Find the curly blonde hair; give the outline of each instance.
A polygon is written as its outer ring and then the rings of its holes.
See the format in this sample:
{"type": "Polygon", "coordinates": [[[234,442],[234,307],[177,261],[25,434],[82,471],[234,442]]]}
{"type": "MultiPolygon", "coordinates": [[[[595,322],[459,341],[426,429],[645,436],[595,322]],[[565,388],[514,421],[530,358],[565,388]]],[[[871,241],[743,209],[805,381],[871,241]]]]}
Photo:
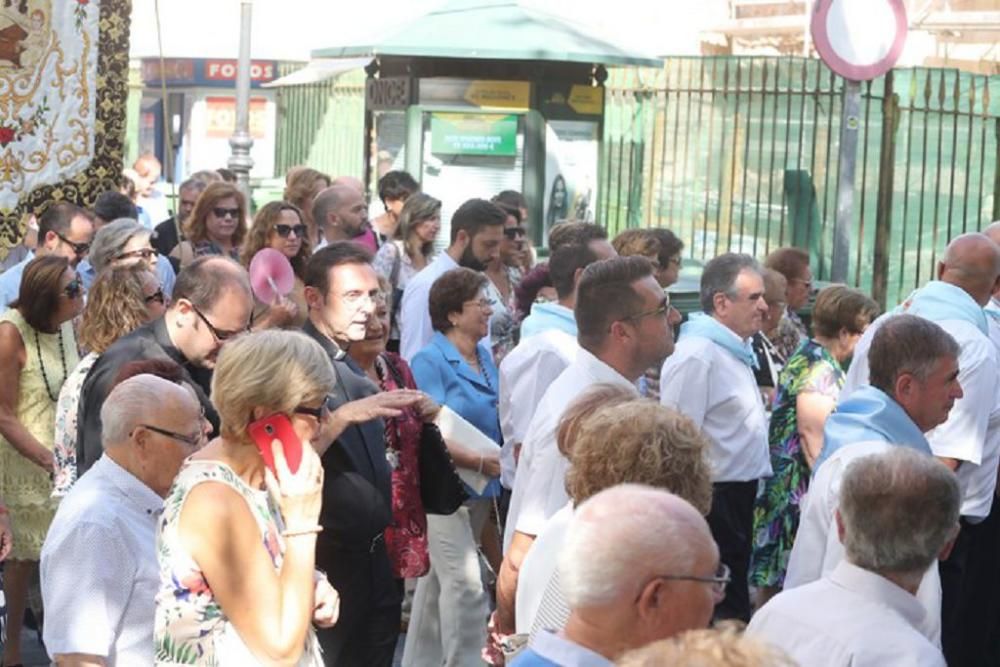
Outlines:
{"type": "Polygon", "coordinates": [[[580,425],[584,418],[590,415],[599,408],[619,405],[635,398],[634,392],[619,385],[608,383],[597,383],[575,399],[568,405],[559,421],[556,433],[556,441],[559,452],[568,459],[572,458],[573,445],[578,435],[580,425]]]}
{"type": "Polygon", "coordinates": [[[321,190],[331,185],[331,180],[329,176],[317,170],[303,166],[291,168],[286,176],[286,186],[283,193],[283,199],[299,208],[307,224],[312,223],[312,213],[310,209],[314,198],[321,190]],[[325,185],[317,186],[317,181],[323,181],[325,185]]]}
{"type": "MultiPolygon", "coordinates": [[[[270,245],[269,237],[278,222],[283,211],[292,211],[298,216],[300,223],[306,224],[301,210],[292,203],[285,201],[277,201],[266,204],[257,213],[241,251],[240,260],[243,265],[248,268],[253,257],[259,250],[270,245]]],[[[312,247],[306,232],[301,238],[302,242],[298,253],[290,261],[296,276],[303,279],[306,264],[312,253],[312,247]]]]}
{"type": "Polygon", "coordinates": [[[101,354],[115,341],[148,321],[149,317],[143,285],[148,275],[153,275],[144,263],[121,267],[110,267],[99,274],[89,291],[79,331],[80,343],[89,351],[101,354]]]}
{"type": "Polygon", "coordinates": [[[642,484],[667,490],[686,500],[706,516],[711,506],[712,492],[709,463],[707,459],[708,441],[695,424],[682,414],[648,399],[635,399],[615,405],[607,405],[584,417],[578,426],[570,457],[571,465],[566,477],[566,489],[576,506],[604,489],[623,483],[642,484]]]}
{"type": "Polygon", "coordinates": [[[721,622],[713,629],[691,630],[628,652],[615,663],[617,667],[659,667],[663,665],[683,665],[687,667],[795,667],[797,663],[781,650],[755,638],[742,634],[742,624],[734,622],[721,622]]]}

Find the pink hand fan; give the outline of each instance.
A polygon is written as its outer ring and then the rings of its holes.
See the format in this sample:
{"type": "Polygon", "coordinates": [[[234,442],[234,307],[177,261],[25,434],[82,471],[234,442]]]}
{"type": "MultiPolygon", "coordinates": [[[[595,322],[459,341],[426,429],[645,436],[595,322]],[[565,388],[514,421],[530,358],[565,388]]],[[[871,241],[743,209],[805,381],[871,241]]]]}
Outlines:
{"type": "Polygon", "coordinates": [[[256,298],[263,303],[270,304],[274,303],[278,296],[287,296],[293,290],[295,277],[293,269],[288,259],[279,251],[271,248],[263,248],[256,253],[250,262],[249,273],[251,287],[256,298]]]}

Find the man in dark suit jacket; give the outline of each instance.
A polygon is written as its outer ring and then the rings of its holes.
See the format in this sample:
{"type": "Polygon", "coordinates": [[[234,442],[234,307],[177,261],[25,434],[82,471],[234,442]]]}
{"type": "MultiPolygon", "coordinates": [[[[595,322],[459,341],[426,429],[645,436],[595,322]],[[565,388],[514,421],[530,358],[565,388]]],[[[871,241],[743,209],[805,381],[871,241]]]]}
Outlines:
{"type": "Polygon", "coordinates": [[[97,360],[84,382],[79,403],[77,445],[77,472],[81,476],[103,453],[100,411],[121,367],[128,362],[145,359],[168,358],[180,364],[187,380],[194,388],[209,420],[217,431],[219,424],[218,417],[209,399],[212,369],[219,350],[227,339],[248,330],[253,303],[248,276],[242,267],[228,258],[204,257],[196,260],[179,274],[174,290],[174,300],[163,317],[145,325],[113,343],[97,360]]]}
{"type": "Polygon", "coordinates": [[[344,353],[350,343],[363,340],[380,293],[377,275],[371,265],[372,254],[361,246],[347,241],[331,243],[313,255],[307,266],[305,279],[309,318],[302,331],[320,343],[329,356],[336,375],[336,386],[330,389],[334,402],[329,429],[340,434],[322,455],[325,475],[320,523],[324,529],[317,541],[316,567],[324,571],[341,598],[339,620],[333,628],[318,631],[326,664],[341,667],[391,667],[400,625],[401,582],[394,578],[382,532],[392,522],[391,499],[391,470],[386,458],[383,416],[396,415],[395,408],[418,403],[422,395],[413,391],[382,393],[344,353]]]}

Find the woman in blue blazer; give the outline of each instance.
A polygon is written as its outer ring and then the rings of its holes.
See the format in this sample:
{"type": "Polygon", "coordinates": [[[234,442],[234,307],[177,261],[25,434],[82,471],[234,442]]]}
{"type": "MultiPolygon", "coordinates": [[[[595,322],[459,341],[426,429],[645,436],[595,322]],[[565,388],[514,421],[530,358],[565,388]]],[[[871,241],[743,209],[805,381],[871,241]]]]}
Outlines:
{"type": "MultiPolygon", "coordinates": [[[[470,499],[453,515],[428,515],[428,537],[431,565],[429,573],[418,581],[404,652],[403,664],[426,665],[463,665],[480,664],[480,651],[485,643],[488,600],[483,586],[477,547],[478,537],[489,514],[492,499],[499,495],[499,455],[482,456],[450,440],[446,445],[457,467],[479,471],[493,479],[481,495],[470,492],[470,499]]],[[[499,445],[502,441],[498,412],[498,373],[489,348],[479,342],[487,335],[492,308],[485,294],[487,277],[469,269],[458,267],[437,278],[430,291],[429,306],[434,335],[429,344],[414,356],[411,366],[418,387],[438,403],[451,409],[499,445]]]]}

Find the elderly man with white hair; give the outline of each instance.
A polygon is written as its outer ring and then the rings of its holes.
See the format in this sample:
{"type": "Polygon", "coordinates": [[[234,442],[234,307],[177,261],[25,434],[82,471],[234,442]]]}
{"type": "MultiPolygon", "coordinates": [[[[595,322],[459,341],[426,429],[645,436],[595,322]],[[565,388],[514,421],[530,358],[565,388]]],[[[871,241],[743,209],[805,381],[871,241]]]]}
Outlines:
{"type": "Polygon", "coordinates": [[[936,459],[903,447],[861,458],[851,463],[843,477],[836,519],[838,533],[846,551],[846,559],[820,580],[779,594],[755,614],[746,632],[785,650],[798,664],[852,667],[945,667],[944,656],[922,629],[925,611],[915,595],[925,573],[936,560],[946,558],[958,533],[960,501],[959,483],[954,473],[936,459]]]}
{"type": "Polygon", "coordinates": [[[48,653],[59,666],[108,665],[152,665],[155,598],[160,579],[156,550],[156,525],[164,500],[184,459],[205,442],[199,402],[190,388],[144,373],[120,382],[109,394],[101,410],[103,454],[61,502],[41,553],[41,584],[46,617],[44,640],[48,653]]]}
{"type": "Polygon", "coordinates": [[[512,663],[515,667],[558,666],[567,667],[607,667],[625,652],[688,630],[707,627],[715,604],[721,598],[729,578],[705,520],[691,504],[672,493],[646,486],[627,484],[603,490],[580,505],[571,520],[559,559],[559,577],[571,613],[563,630],[539,632],[526,650],[512,663]]]}

